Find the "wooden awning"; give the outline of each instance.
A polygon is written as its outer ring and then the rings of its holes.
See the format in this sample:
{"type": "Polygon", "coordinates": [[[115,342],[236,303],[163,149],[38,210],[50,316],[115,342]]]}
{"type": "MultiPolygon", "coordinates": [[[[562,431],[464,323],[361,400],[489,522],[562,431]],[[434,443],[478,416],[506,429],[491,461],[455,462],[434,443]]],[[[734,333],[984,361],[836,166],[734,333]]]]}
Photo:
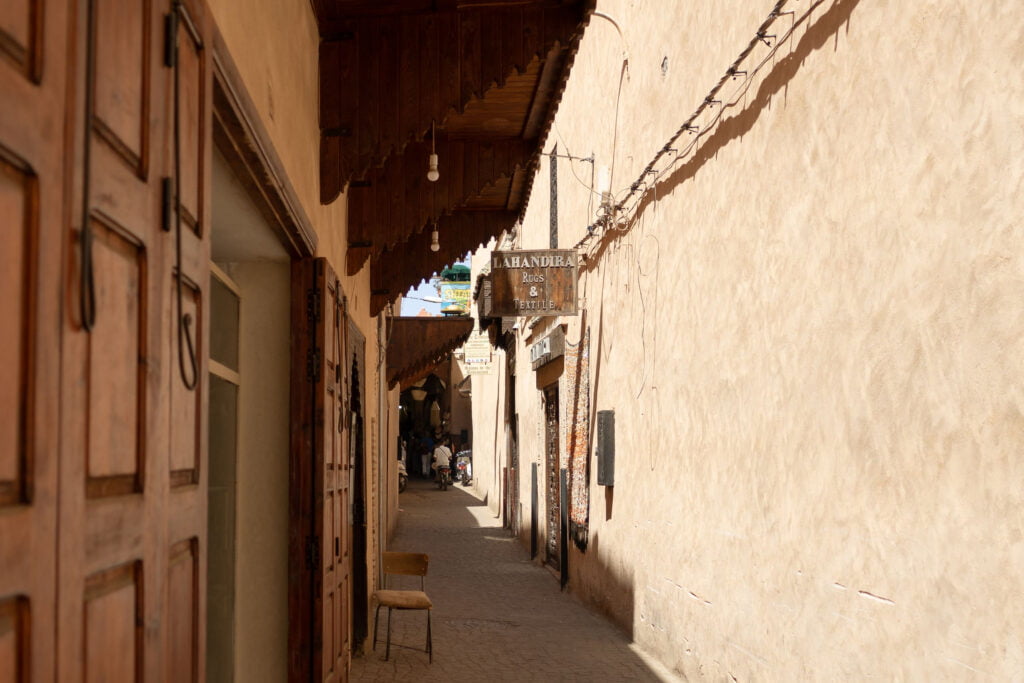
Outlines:
{"type": "Polygon", "coordinates": [[[530,183],[582,35],[596,0],[314,0],[322,41],[320,51],[321,200],[327,204],[349,187],[348,273],[354,274],[370,259],[373,315],[409,288],[515,224],[526,205],[530,183]],[[439,179],[432,183],[425,177],[432,148],[438,156],[439,179]],[[436,224],[441,249],[430,251],[431,231],[436,224]]]}
{"type": "Polygon", "coordinates": [[[387,351],[388,378],[389,386],[400,383],[403,389],[409,384],[444,361],[450,352],[465,343],[474,327],[473,319],[465,317],[390,317],[387,322],[389,331],[387,351]]]}

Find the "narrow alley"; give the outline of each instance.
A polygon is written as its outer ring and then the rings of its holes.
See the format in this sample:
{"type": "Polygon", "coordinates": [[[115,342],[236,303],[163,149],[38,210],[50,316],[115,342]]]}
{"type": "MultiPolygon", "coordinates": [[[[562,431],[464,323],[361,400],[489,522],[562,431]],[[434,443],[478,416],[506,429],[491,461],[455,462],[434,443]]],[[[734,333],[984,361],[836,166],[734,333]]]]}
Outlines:
{"type": "MultiPolygon", "coordinates": [[[[622,632],[567,593],[560,593],[557,577],[531,562],[528,551],[515,542],[483,502],[459,484],[442,493],[432,482],[414,478],[400,498],[401,513],[398,531],[388,548],[392,550],[424,552],[431,556],[425,588],[434,605],[432,620],[434,652],[432,665],[424,651],[425,621],[422,612],[393,612],[390,660],[385,662],[383,641],[373,650],[369,640],[364,655],[352,658],[351,678],[355,681],[609,681],[674,681],[678,679],[634,647],[622,632]]],[[[387,611],[381,610],[379,638],[384,639],[387,611]]],[[[399,577],[394,587],[418,587],[418,579],[405,586],[399,577]]]]}
{"type": "Polygon", "coordinates": [[[347,683],[353,681],[1024,681],[1024,54],[1024,2],[806,0],[0,0],[0,526],[0,683],[347,683]],[[372,639],[375,609],[382,601],[431,612],[432,662],[424,611],[395,611],[391,657],[372,639]],[[471,483],[441,491],[423,476],[444,463],[471,483]],[[419,572],[387,582],[382,567],[419,572]]]}

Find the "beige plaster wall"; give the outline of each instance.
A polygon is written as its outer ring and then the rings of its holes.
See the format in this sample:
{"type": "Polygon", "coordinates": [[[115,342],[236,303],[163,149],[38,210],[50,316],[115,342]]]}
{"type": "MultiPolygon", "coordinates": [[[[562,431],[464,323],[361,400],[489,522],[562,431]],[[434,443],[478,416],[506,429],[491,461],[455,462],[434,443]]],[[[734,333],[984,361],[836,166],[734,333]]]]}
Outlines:
{"type": "Polygon", "coordinates": [[[348,299],[348,312],[366,339],[366,366],[372,370],[365,375],[366,407],[365,421],[367,465],[366,472],[368,517],[367,556],[372,563],[367,575],[371,591],[376,580],[375,558],[379,544],[376,488],[380,479],[379,469],[380,445],[375,431],[382,421],[378,413],[379,400],[377,324],[369,313],[369,268],[365,267],[354,276],[346,275],[347,201],[344,195],[326,207],[319,202],[319,117],[318,32],[309,0],[207,0],[215,21],[248,92],[259,112],[263,125],[318,238],[318,256],[324,256],[331,263],[348,299]]]}
{"type": "MultiPolygon", "coordinates": [[[[469,383],[472,391],[471,411],[473,430],[473,476],[472,485],[475,490],[486,502],[490,510],[497,515],[501,512],[501,488],[502,468],[506,466],[508,460],[506,414],[507,359],[503,349],[493,348],[489,374],[472,375],[469,383]]],[[[489,245],[474,252],[471,259],[471,280],[475,285],[477,278],[489,263],[491,251],[497,247],[493,239],[489,245]]],[[[526,491],[526,502],[529,503],[529,487],[526,491]]],[[[474,305],[472,315],[476,318],[477,311],[474,305]]]]}
{"type": "MultiPolygon", "coordinates": [[[[837,0],[822,3],[805,19],[810,2],[795,2],[771,30],[778,42],[796,19],[800,23],[774,56],[761,44],[742,69],[768,59],[744,92],[742,76],[723,89],[724,117],[717,126],[706,116],[698,149],[664,171],[658,188],[615,234],[593,244],[580,284],[586,315],[568,319],[570,342],[591,329],[592,408],[616,410],[617,480],[613,490],[591,484],[589,548],[571,556],[571,589],[615,617],[640,645],[686,676],[773,680],[836,680],[873,676],[914,680],[1015,679],[1024,673],[1024,461],[1019,457],[1024,445],[1024,239],[1019,220],[1024,208],[1024,82],[1017,71],[1024,55],[1024,13],[1008,4],[837,0]]],[[[611,191],[621,197],[746,45],[775,2],[667,3],[656,0],[603,0],[598,4],[622,29],[597,16],[589,26],[548,144],[612,169],[611,191]],[[630,65],[620,88],[623,52],[630,65]]],[[[595,215],[589,163],[558,161],[561,246],[573,246],[595,215]]],[[[522,453],[543,453],[541,403],[523,343],[518,352],[522,453]]],[[[523,248],[545,248],[548,222],[547,164],[539,171],[523,229],[523,248]]],[[[474,379],[474,396],[503,398],[474,379]]],[[[487,409],[474,404],[474,419],[486,419],[487,409]]]]}
{"type": "Polygon", "coordinates": [[[235,680],[257,683],[286,680],[287,676],[288,583],[289,362],[290,270],[287,262],[250,262],[227,265],[227,272],[241,289],[239,373],[243,380],[238,392],[238,442],[236,468],[235,625],[235,680]]]}

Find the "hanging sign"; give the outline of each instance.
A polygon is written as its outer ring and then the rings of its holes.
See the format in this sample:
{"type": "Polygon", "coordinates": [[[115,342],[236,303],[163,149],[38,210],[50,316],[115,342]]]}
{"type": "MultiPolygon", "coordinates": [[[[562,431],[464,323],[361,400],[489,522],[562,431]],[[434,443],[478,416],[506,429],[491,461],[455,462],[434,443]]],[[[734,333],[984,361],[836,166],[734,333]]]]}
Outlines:
{"type": "Polygon", "coordinates": [[[491,255],[491,316],[556,316],[577,314],[576,288],[578,264],[578,253],[574,250],[494,251],[491,255]]]}
{"type": "Polygon", "coordinates": [[[492,349],[488,334],[484,332],[472,332],[463,346],[463,361],[465,374],[490,374],[492,363],[492,349]]]}
{"type": "Polygon", "coordinates": [[[461,315],[467,315],[469,310],[470,294],[471,296],[470,285],[468,282],[452,282],[442,281],[439,286],[442,302],[442,312],[448,315],[454,314],[461,315]]]}

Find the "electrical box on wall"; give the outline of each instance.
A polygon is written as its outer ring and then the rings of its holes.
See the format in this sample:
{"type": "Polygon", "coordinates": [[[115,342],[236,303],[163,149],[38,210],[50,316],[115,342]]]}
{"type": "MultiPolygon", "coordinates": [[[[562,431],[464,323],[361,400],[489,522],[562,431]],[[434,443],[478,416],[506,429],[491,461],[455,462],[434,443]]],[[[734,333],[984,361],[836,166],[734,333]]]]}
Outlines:
{"type": "Polygon", "coordinates": [[[606,486],[614,486],[615,443],[614,428],[614,410],[604,410],[597,413],[597,476],[599,485],[606,486]]]}

